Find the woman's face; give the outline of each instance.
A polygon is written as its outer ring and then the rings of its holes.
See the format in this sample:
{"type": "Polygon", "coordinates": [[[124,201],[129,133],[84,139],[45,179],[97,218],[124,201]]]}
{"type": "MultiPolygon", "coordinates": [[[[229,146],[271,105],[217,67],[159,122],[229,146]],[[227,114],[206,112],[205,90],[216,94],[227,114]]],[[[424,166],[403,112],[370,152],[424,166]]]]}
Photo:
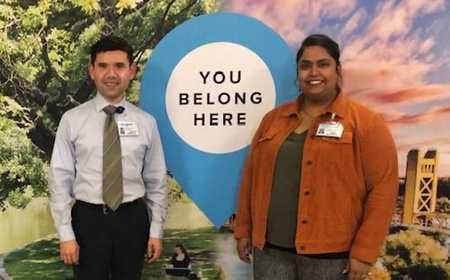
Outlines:
{"type": "Polygon", "coordinates": [[[174,250],[174,252],[178,255],[182,254],[182,251],[180,247],[175,247],[174,250]]]}
{"type": "Polygon", "coordinates": [[[340,66],[337,67],[336,62],[322,46],[311,46],[310,47],[306,47],[298,63],[298,78],[302,92],[304,93],[306,97],[312,100],[328,100],[336,94],[337,84],[340,72],[340,66]]]}

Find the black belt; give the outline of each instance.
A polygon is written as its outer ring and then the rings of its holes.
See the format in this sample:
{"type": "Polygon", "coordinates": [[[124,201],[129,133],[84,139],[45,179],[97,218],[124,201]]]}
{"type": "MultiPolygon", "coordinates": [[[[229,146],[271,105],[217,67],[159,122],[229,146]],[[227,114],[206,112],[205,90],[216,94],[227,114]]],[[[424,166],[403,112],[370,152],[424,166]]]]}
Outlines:
{"type": "Polygon", "coordinates": [[[295,248],[289,248],[276,245],[270,243],[266,241],[265,243],[265,247],[281,251],[297,254],[305,257],[319,259],[348,259],[350,254],[351,253],[347,251],[345,252],[334,252],[328,253],[308,254],[298,254],[295,248]]]}
{"type": "Polygon", "coordinates": [[[94,204],[90,203],[80,200],[76,200],[76,204],[85,207],[95,210],[101,211],[106,215],[118,212],[119,211],[129,208],[141,202],[143,200],[140,198],[137,199],[130,202],[125,202],[121,204],[120,205],[116,211],[115,211],[110,208],[105,204],[94,204]]]}

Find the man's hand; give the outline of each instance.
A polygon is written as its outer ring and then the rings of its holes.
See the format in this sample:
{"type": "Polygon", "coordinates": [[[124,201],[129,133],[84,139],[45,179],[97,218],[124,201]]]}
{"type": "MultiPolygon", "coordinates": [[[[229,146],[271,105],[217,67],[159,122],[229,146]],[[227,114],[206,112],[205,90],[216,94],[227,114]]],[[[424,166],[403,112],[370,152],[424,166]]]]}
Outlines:
{"type": "Polygon", "coordinates": [[[348,273],[348,280],[361,280],[365,279],[370,275],[369,272],[371,267],[370,263],[363,262],[353,258],[350,258],[344,271],[344,273],[348,273]]]}
{"type": "Polygon", "coordinates": [[[237,250],[239,258],[243,261],[247,263],[249,263],[251,262],[250,258],[252,246],[251,241],[249,238],[242,238],[237,240],[237,250]]]}
{"type": "Polygon", "coordinates": [[[147,253],[146,254],[148,258],[150,263],[155,261],[159,259],[160,256],[162,251],[162,239],[154,238],[149,238],[148,243],[147,249],[147,253]]]}
{"type": "Polygon", "coordinates": [[[78,264],[79,258],[79,246],[76,240],[67,240],[69,241],[64,241],[60,242],[60,256],[66,265],[67,264],[71,265],[78,264]]]}

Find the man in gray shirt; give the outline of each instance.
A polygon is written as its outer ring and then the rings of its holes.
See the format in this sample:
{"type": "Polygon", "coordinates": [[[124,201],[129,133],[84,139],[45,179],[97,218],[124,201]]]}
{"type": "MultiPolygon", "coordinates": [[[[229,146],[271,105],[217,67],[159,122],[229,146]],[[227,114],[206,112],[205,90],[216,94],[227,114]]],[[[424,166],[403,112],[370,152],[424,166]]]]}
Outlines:
{"type": "Polygon", "coordinates": [[[145,253],[151,262],[159,258],[162,248],[163,223],[167,212],[167,198],[166,169],[162,147],[155,119],[150,115],[126,101],[125,92],[136,73],[136,64],[132,62],[132,49],[126,41],[117,37],[109,36],[102,39],[92,46],[89,73],[97,88],[97,94],[95,98],[66,112],[61,119],[58,129],[50,166],[50,203],[54,222],[60,238],[60,254],[63,261],[67,264],[73,265],[75,279],[123,279],[140,279],[145,253]]]}

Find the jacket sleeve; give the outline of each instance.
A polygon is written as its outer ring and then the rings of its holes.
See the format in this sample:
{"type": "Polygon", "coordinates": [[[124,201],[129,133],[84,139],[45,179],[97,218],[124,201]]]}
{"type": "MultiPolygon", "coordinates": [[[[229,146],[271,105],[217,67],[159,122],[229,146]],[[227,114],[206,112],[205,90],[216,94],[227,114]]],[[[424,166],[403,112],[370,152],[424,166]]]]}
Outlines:
{"type": "Polygon", "coordinates": [[[368,194],[365,202],[363,220],[354,240],[351,250],[351,257],[369,263],[375,263],[378,257],[384,239],[389,229],[398,194],[398,170],[397,153],[393,139],[387,126],[383,120],[377,114],[371,121],[367,130],[362,132],[360,140],[361,157],[366,186],[368,194]]]}
{"type": "Polygon", "coordinates": [[[243,168],[241,184],[240,189],[237,206],[236,218],[234,228],[234,235],[235,239],[247,238],[251,238],[252,226],[252,198],[253,178],[252,180],[254,169],[254,158],[258,141],[260,135],[266,119],[267,119],[267,114],[261,122],[261,123],[253,138],[250,148],[250,150],[243,168]]]}

